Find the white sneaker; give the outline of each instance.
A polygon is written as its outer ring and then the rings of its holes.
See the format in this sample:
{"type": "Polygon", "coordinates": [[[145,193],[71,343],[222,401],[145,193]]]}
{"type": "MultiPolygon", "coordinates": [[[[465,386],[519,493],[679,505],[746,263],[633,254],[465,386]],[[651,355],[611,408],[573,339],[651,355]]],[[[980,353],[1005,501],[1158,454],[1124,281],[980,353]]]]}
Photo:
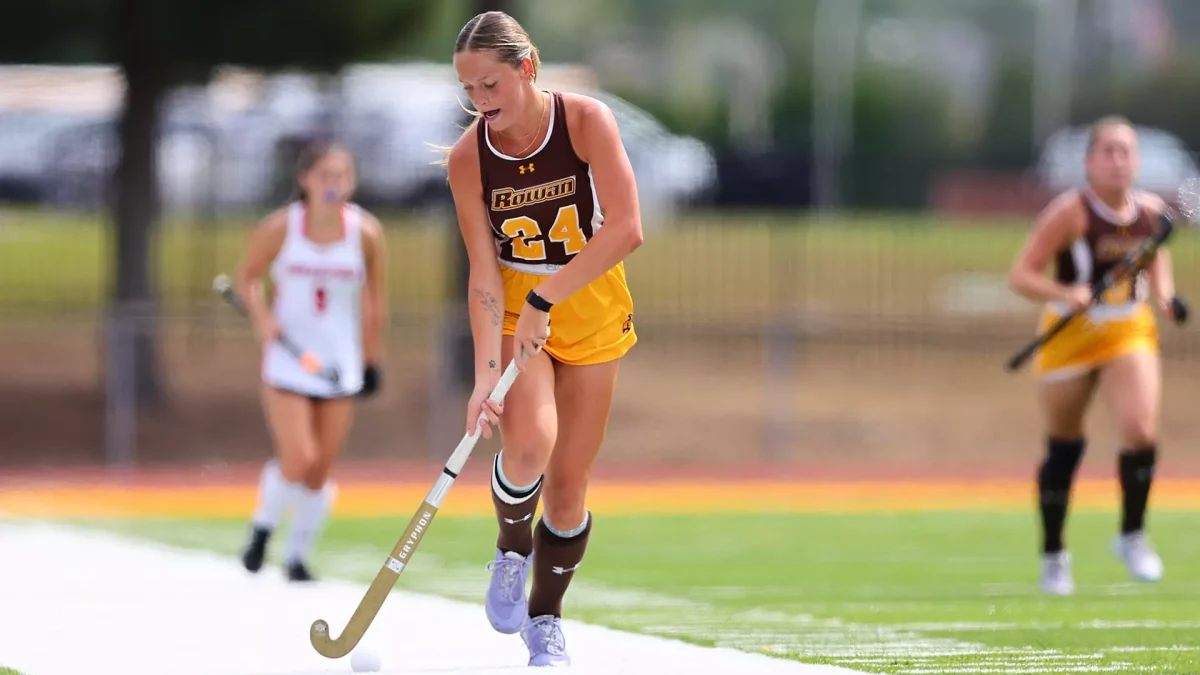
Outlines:
{"type": "Polygon", "coordinates": [[[1153,582],[1161,580],[1164,569],[1162,560],[1149,543],[1143,532],[1140,531],[1120,536],[1113,542],[1113,553],[1126,564],[1131,577],[1138,581],[1153,582]]]}
{"type": "Polygon", "coordinates": [[[1075,585],[1072,572],[1070,554],[1065,550],[1054,553],[1043,555],[1042,572],[1040,587],[1042,592],[1049,595],[1064,596],[1073,594],[1075,590],[1075,585]]]}

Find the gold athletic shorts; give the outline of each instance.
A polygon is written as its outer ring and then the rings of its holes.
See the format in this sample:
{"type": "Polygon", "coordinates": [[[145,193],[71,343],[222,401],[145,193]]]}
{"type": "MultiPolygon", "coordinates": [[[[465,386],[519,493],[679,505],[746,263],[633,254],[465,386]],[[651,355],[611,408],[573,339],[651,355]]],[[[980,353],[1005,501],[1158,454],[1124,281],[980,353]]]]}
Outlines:
{"type": "MultiPolygon", "coordinates": [[[[621,358],[637,343],[637,336],[633,324],[633,302],[626,280],[623,262],[619,264],[565,301],[554,306],[550,313],[550,336],[543,348],[554,359],[570,365],[586,365],[602,363],[621,358]]],[[[529,291],[535,288],[545,280],[546,275],[515,269],[501,262],[501,269],[505,291],[505,314],[502,335],[512,336],[529,291]]]]}
{"type": "MultiPolygon", "coordinates": [[[[1126,307],[1099,306],[1086,315],[1075,318],[1061,332],[1040,348],[1035,360],[1034,369],[1038,376],[1047,379],[1066,379],[1083,374],[1125,355],[1139,351],[1158,352],[1157,323],[1152,309],[1144,302],[1126,307]]],[[[1061,316],[1055,309],[1048,307],[1043,311],[1039,324],[1039,331],[1047,330],[1061,316]]]]}

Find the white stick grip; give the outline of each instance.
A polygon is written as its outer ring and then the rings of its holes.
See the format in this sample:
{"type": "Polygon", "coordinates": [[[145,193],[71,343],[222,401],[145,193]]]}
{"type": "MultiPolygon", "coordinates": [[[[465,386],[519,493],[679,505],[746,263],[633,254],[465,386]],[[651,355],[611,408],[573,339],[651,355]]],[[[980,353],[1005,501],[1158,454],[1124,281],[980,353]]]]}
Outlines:
{"type": "Polygon", "coordinates": [[[519,372],[515,359],[509,364],[489,397],[490,400],[497,403],[502,402],[508,391],[514,382],[519,372]]]}
{"type": "MultiPolygon", "coordinates": [[[[515,359],[508,365],[489,397],[492,402],[501,403],[514,382],[519,372],[515,359]]],[[[471,435],[472,438],[477,437],[481,432],[483,423],[487,421],[487,413],[481,412],[474,431],[471,435]]]]}
{"type": "MultiPolygon", "coordinates": [[[[461,471],[481,434],[483,424],[486,420],[486,413],[481,413],[473,432],[465,434],[446,463],[446,468],[456,476],[461,471]]],[[[519,373],[515,360],[508,365],[488,399],[501,403],[519,373]]],[[[430,503],[437,504],[444,495],[449,486],[449,482],[441,487],[436,486],[430,494],[430,503]]]]}
{"type": "MultiPolygon", "coordinates": [[[[518,372],[516,359],[512,359],[508,367],[504,369],[504,374],[500,376],[500,381],[496,383],[496,387],[492,387],[492,393],[486,397],[495,404],[504,401],[504,396],[508,395],[512,382],[516,381],[518,372]]],[[[471,433],[472,438],[479,436],[480,432],[484,429],[484,423],[487,422],[487,412],[479,412],[479,419],[475,423],[475,431],[471,433]]]]}

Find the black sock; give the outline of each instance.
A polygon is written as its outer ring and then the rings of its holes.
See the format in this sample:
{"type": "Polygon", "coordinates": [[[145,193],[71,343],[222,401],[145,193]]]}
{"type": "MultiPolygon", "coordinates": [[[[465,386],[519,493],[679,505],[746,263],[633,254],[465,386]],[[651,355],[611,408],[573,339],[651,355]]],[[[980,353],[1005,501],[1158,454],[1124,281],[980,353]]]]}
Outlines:
{"type": "Polygon", "coordinates": [[[1156,446],[1150,446],[1141,448],[1124,450],[1118,457],[1119,477],[1123,495],[1123,508],[1121,534],[1129,534],[1143,529],[1147,504],[1153,478],[1156,459],[1156,446]]]}
{"type": "Polygon", "coordinates": [[[1085,439],[1063,439],[1049,438],[1047,455],[1039,470],[1037,479],[1040,511],[1043,530],[1043,554],[1056,553],[1064,549],[1063,534],[1069,502],[1070,493],[1075,473],[1085,448],[1085,439]]]}

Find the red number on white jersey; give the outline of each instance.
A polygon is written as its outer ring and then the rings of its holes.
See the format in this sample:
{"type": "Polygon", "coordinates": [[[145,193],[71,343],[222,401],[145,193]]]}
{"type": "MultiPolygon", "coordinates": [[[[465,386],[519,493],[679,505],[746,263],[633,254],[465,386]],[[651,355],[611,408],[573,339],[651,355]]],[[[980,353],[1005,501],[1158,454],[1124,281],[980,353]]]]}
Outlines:
{"type": "Polygon", "coordinates": [[[321,314],[325,312],[327,304],[327,297],[325,288],[321,287],[318,287],[315,292],[315,304],[317,313],[321,314]]]}

